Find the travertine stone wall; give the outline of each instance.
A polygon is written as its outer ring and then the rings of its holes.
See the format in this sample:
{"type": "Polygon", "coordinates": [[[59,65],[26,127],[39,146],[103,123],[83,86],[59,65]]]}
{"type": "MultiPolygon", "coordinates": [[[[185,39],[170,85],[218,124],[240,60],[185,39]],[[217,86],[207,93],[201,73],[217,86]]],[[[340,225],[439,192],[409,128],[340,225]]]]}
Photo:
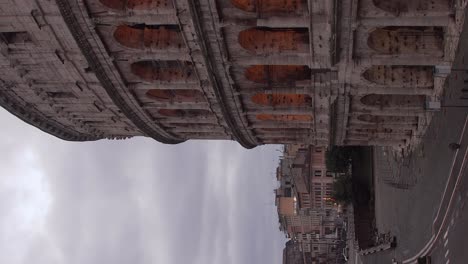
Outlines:
{"type": "Polygon", "coordinates": [[[348,145],[388,145],[403,147],[415,142],[424,132],[431,115],[426,108],[426,102],[438,100],[454,56],[463,18],[464,1],[434,0],[385,0],[334,1],[280,0],[72,0],[7,0],[0,3],[0,105],[27,122],[60,138],[80,141],[107,138],[123,138],[140,135],[151,137],[161,142],[174,144],[190,139],[234,139],[247,148],[270,143],[304,143],[318,146],[331,144],[348,145]]]}

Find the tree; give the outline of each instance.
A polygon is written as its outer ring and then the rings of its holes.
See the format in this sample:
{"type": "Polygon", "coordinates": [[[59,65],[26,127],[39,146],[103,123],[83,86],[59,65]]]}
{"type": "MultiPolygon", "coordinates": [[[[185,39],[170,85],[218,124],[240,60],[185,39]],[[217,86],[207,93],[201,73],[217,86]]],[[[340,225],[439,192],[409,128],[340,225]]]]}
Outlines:
{"type": "Polygon", "coordinates": [[[348,167],[351,163],[351,159],[354,151],[352,147],[345,147],[333,146],[327,150],[326,153],[326,166],[328,171],[341,173],[339,172],[347,172],[348,167]]]}
{"type": "Polygon", "coordinates": [[[333,186],[332,197],[336,202],[344,204],[347,204],[351,202],[353,197],[352,182],[351,177],[348,175],[342,175],[335,179],[333,186]]]}

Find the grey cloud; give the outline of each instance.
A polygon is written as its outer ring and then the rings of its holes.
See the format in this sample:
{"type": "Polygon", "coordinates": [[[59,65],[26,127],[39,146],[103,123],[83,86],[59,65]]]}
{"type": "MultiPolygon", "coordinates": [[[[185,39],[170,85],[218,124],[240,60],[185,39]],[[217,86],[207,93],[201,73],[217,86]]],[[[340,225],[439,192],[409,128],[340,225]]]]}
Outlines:
{"type": "MultiPolygon", "coordinates": [[[[21,155],[23,149],[32,149],[39,160],[39,170],[45,174],[52,199],[44,230],[34,235],[24,255],[24,263],[90,263],[165,263],[169,264],[190,263],[200,264],[221,263],[281,263],[281,250],[285,242],[278,230],[272,190],[276,183],[272,173],[275,168],[278,154],[274,146],[258,148],[250,151],[243,149],[235,142],[190,142],[173,146],[163,145],[148,139],[140,138],[124,141],[103,141],[83,143],[71,143],[56,139],[23,124],[8,120],[12,124],[6,133],[11,137],[11,142],[0,142],[0,146],[6,146],[11,156],[21,155]]],[[[0,206],[5,207],[18,205],[12,203],[0,206]]]]}

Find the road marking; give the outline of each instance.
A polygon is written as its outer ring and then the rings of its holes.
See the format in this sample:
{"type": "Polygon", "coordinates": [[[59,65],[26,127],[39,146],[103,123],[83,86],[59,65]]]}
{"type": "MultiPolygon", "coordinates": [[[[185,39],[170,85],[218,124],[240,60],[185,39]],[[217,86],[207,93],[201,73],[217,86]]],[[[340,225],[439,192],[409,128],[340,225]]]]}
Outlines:
{"type": "Polygon", "coordinates": [[[443,239],[446,239],[449,231],[449,228],[447,228],[446,232],[444,234],[443,239]]]}
{"type": "Polygon", "coordinates": [[[446,264],[449,264],[450,263],[450,259],[447,259],[446,264]]]}
{"type": "MultiPolygon", "coordinates": [[[[449,176],[446,183],[442,197],[441,201],[438,208],[436,216],[433,222],[433,226],[435,224],[439,217],[439,214],[442,208],[442,204],[446,195],[450,181],[450,180],[452,177],[454,166],[457,160],[459,149],[456,149],[455,153],[449,172],[449,176]]],[[[457,142],[458,143],[460,144],[463,138],[464,133],[466,129],[466,127],[468,123],[468,114],[465,119],[465,122],[461,133],[459,138],[457,142]]]]}
{"type": "MultiPolygon", "coordinates": [[[[443,217],[442,222],[437,232],[434,231],[434,226],[439,217],[439,215],[443,201],[445,198],[449,183],[453,173],[453,168],[455,164],[459,151],[459,149],[457,149],[454,156],[453,160],[452,165],[449,171],[449,175],[442,197],[436,216],[433,222],[433,235],[424,247],[414,256],[410,258],[403,261],[402,264],[412,263],[416,263],[418,257],[427,254],[431,250],[438,238],[443,228],[449,212],[455,193],[458,187],[461,176],[465,169],[465,162],[467,161],[468,149],[465,151],[465,155],[463,157],[462,163],[456,179],[455,185],[452,191],[452,195],[450,197],[447,208],[443,217]]],[[[468,122],[468,116],[467,114],[465,121],[463,129],[458,142],[462,143],[461,142],[468,122]]]]}
{"type": "Polygon", "coordinates": [[[446,241],[445,239],[444,247],[447,247],[448,243],[448,238],[446,241]]]}
{"type": "Polygon", "coordinates": [[[449,253],[449,249],[448,249],[445,254],[445,257],[446,259],[449,253]]]}

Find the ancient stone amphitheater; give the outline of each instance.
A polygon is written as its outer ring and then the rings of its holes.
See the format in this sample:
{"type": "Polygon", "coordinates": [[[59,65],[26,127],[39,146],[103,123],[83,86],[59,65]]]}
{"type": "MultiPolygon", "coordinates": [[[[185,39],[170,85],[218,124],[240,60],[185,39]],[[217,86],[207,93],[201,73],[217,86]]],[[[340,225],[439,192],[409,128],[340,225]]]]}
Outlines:
{"type": "Polygon", "coordinates": [[[234,139],[247,149],[263,144],[287,143],[406,146],[421,136],[430,120],[430,106],[436,106],[455,53],[464,16],[465,1],[436,0],[141,0],[1,0],[0,5],[0,105],[25,122],[64,140],[83,141],[147,136],[164,143],[175,144],[191,139],[234,139]]]}

